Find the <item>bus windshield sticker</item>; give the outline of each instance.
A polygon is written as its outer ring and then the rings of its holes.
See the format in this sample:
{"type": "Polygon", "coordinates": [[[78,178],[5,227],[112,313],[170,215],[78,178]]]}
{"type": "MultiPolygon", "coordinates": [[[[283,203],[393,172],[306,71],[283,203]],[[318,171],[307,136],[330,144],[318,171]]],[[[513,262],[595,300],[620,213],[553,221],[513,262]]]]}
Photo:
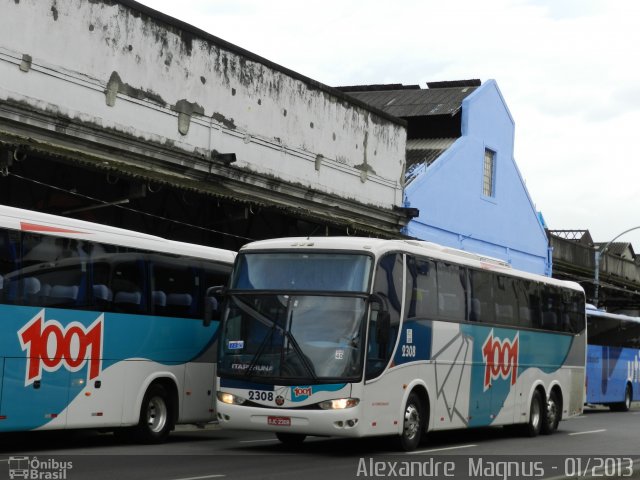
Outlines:
{"type": "Polygon", "coordinates": [[[239,350],[244,348],[244,341],[242,340],[238,340],[236,341],[229,341],[228,344],[228,349],[231,350],[239,350]]]}

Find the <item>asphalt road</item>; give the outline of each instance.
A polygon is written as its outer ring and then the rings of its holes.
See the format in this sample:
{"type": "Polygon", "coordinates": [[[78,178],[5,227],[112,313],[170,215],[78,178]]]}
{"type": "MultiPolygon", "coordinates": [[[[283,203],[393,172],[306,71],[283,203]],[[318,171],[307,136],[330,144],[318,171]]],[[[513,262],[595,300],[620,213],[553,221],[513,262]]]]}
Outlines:
{"type": "Polygon", "coordinates": [[[624,413],[610,412],[605,408],[589,409],[580,417],[562,422],[559,431],[553,435],[525,438],[499,427],[461,431],[431,433],[418,450],[407,454],[392,451],[386,438],[358,439],[308,438],[301,447],[293,449],[280,444],[271,433],[225,431],[211,425],[204,429],[180,427],[166,444],[154,446],[119,443],[112,434],[89,431],[67,432],[43,432],[0,435],[0,479],[24,473],[25,463],[29,462],[29,478],[59,478],[64,480],[139,479],[175,480],[236,479],[277,479],[332,480],[356,478],[488,478],[496,479],[549,478],[640,478],[640,406],[635,405],[631,412],[624,413]]]}

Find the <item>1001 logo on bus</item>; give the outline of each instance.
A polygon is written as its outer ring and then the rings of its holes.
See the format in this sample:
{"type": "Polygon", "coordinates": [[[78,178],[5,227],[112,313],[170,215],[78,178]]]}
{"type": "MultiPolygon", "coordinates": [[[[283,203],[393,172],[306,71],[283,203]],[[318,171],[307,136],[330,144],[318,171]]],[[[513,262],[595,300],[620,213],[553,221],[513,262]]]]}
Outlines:
{"type": "Polygon", "coordinates": [[[78,322],[71,322],[65,327],[56,320],[44,320],[45,310],[42,310],[22,328],[18,331],[18,335],[22,350],[26,350],[27,364],[25,375],[25,387],[42,378],[42,370],[50,372],[56,371],[63,366],[71,372],[79,371],[88,363],[87,381],[91,380],[99,376],[101,369],[101,365],[103,341],[103,326],[104,314],[100,315],[92,324],[87,327],[78,322]]]}
{"type": "Polygon", "coordinates": [[[506,380],[510,378],[512,386],[516,383],[517,376],[519,348],[519,334],[517,334],[513,340],[505,339],[501,340],[494,337],[492,329],[482,348],[483,359],[485,363],[484,392],[490,387],[492,381],[501,378],[506,380]]]}

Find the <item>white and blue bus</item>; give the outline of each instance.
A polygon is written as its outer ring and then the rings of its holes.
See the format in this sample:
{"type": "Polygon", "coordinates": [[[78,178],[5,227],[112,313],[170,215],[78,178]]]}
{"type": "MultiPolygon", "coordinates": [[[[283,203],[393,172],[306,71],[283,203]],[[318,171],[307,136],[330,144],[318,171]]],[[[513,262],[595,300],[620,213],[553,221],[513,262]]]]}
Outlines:
{"type": "Polygon", "coordinates": [[[614,411],[628,411],[633,400],[640,399],[640,318],[631,316],[611,313],[598,309],[592,305],[587,305],[587,329],[588,333],[587,362],[587,403],[607,405],[614,411]]]}
{"type": "Polygon", "coordinates": [[[118,433],[132,433],[140,442],[162,442],[176,423],[204,423],[215,419],[215,374],[217,321],[207,326],[203,321],[205,308],[216,319],[215,297],[207,296],[207,289],[228,283],[235,252],[178,242],[126,230],[4,206],[0,206],[0,432],[51,429],[93,428],[119,428],[118,433]]]}
{"type": "Polygon", "coordinates": [[[218,419],[223,427],[274,432],[283,443],[302,442],[307,435],[356,437],[392,435],[402,450],[415,449],[426,431],[482,426],[522,424],[518,429],[531,436],[552,433],[560,420],[583,412],[586,346],[584,292],[578,284],[513,270],[505,262],[421,241],[326,237],[279,239],[249,243],[239,251],[226,298],[220,336],[218,364],[218,419]]]}

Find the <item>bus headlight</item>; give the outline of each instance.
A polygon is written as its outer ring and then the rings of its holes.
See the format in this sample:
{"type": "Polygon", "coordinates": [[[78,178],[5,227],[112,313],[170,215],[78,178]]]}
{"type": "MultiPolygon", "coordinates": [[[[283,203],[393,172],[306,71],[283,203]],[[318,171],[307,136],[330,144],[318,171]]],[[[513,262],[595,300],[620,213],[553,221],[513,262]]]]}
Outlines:
{"type": "Polygon", "coordinates": [[[245,403],[246,399],[229,393],[223,392],[218,392],[217,395],[218,399],[222,402],[228,404],[237,405],[241,405],[245,403]]]}
{"type": "Polygon", "coordinates": [[[341,399],[336,399],[324,401],[319,403],[318,406],[322,409],[326,410],[330,410],[345,409],[354,407],[359,404],[359,399],[353,398],[343,398],[341,399]]]}

